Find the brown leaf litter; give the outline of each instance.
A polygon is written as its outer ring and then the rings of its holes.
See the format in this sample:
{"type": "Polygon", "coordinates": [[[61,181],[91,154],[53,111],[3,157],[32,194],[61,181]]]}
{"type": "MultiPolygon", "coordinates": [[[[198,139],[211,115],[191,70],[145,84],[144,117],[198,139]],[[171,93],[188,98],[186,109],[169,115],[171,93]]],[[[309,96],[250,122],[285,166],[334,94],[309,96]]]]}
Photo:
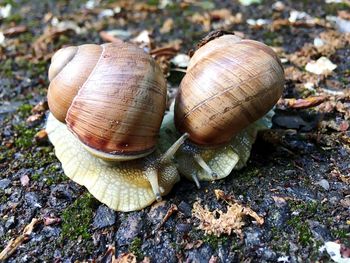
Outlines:
{"type": "Polygon", "coordinates": [[[242,227],[246,224],[244,220],[246,216],[250,216],[260,225],[264,224],[264,219],[261,217],[249,207],[245,207],[241,205],[236,201],[232,198],[227,197],[222,190],[215,190],[216,198],[224,200],[228,204],[226,212],[216,209],[213,211],[209,211],[207,207],[203,208],[200,204],[200,202],[195,202],[193,205],[192,215],[200,220],[198,228],[204,231],[206,235],[214,235],[219,237],[223,234],[229,235],[235,232],[240,238],[244,238],[243,237],[242,227]]]}

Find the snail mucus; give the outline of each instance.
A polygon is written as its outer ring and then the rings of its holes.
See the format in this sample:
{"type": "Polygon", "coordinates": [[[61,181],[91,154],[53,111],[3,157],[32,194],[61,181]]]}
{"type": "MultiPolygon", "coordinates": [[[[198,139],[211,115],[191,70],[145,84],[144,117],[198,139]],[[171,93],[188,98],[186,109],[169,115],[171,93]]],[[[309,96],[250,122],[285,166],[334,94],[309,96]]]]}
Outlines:
{"type": "Polygon", "coordinates": [[[54,55],[49,71],[50,86],[48,92],[48,100],[51,113],[48,118],[46,129],[66,175],[78,183],[85,186],[96,198],[113,209],[120,211],[130,211],[142,209],[169,192],[174,184],[179,180],[179,173],[194,181],[199,187],[199,181],[220,179],[229,175],[233,169],[244,166],[250,154],[250,150],[258,130],[269,127],[268,117],[262,118],[276,103],[282,92],[284,81],[283,69],[277,56],[271,49],[262,43],[250,40],[243,40],[234,35],[219,31],[211,34],[203,41],[190,60],[187,72],[180,85],[173,109],[164,116],[166,97],[166,81],[158,66],[151,57],[138,47],[124,42],[100,45],[85,45],[61,49],[54,55]]]}

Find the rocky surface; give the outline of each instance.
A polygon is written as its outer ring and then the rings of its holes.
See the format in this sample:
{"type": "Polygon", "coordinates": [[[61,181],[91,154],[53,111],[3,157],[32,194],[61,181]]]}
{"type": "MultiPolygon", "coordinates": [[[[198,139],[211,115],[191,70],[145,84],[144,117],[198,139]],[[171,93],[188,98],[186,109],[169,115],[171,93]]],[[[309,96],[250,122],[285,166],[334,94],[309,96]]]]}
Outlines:
{"type": "MultiPolygon", "coordinates": [[[[237,1],[199,1],[195,2],[167,1],[150,1],[138,3],[101,1],[5,1],[0,8],[0,192],[0,250],[13,238],[18,237],[33,218],[41,219],[26,242],[17,249],[7,262],[25,262],[44,261],[71,262],[87,260],[100,260],[108,258],[107,247],[113,246],[116,258],[125,253],[132,253],[140,261],[147,257],[152,262],[282,262],[330,262],[329,254],[318,249],[327,241],[336,241],[349,248],[350,166],[350,140],[349,123],[350,111],[349,34],[340,32],[339,26],[326,18],[332,16],[349,21],[349,5],[344,3],[326,4],[322,1],[281,1],[277,5],[271,0],[245,7],[237,1]],[[99,43],[108,41],[102,31],[130,41],[145,29],[150,34],[145,47],[152,51],[167,45],[172,46],[173,54],[186,53],[209,31],[217,28],[234,31],[248,38],[259,40],[273,46],[284,62],[286,81],[283,99],[277,106],[273,129],[260,133],[247,166],[239,171],[235,171],[224,180],[202,183],[202,188],[198,190],[193,183],[182,179],[164,200],[140,211],[126,213],[114,212],[94,199],[85,189],[66,178],[53,152],[52,146],[43,135],[37,133],[44,128],[47,109],[45,104],[48,81],[46,72],[53,52],[63,46],[90,42],[99,43]],[[199,221],[191,215],[193,203],[199,201],[210,210],[226,211],[226,203],[215,198],[214,189],[220,189],[240,203],[251,208],[265,219],[262,227],[247,219],[242,238],[235,234],[218,237],[204,234],[198,227],[199,221]],[[307,62],[327,56],[338,67],[331,73],[318,76],[304,70],[307,62]],[[320,105],[304,106],[310,96],[325,96],[320,105]],[[307,13],[299,15],[295,23],[290,18],[294,10],[307,13]],[[328,44],[321,49],[316,48],[320,43],[319,36],[328,44]],[[10,14],[6,13],[6,3],[11,7],[10,14]],[[173,20],[165,25],[166,18],[173,20]],[[303,99],[297,103],[291,99],[303,99]],[[163,221],[171,209],[171,215],[163,221]]],[[[184,73],[177,66],[169,64],[169,56],[162,60],[158,60],[168,77],[170,102],[184,73]]]]}

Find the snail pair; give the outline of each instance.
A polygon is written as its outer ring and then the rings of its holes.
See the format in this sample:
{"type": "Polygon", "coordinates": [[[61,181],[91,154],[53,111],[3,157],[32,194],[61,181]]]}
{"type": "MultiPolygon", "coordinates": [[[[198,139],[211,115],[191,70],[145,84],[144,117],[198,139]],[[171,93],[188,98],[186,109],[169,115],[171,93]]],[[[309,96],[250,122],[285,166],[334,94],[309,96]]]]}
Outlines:
{"type": "Polygon", "coordinates": [[[281,95],[284,82],[283,69],[277,56],[271,49],[262,43],[250,40],[243,40],[234,35],[220,32],[210,35],[207,39],[191,58],[186,74],[181,83],[175,102],[174,110],[164,116],[166,101],[166,81],[159,67],[152,57],[136,46],[124,42],[99,45],[85,45],[61,49],[53,57],[49,72],[50,85],[48,92],[48,101],[51,113],[48,118],[46,129],[66,175],[78,183],[84,185],[98,199],[113,209],[120,211],[129,211],[141,209],[167,194],[179,179],[178,171],[183,175],[199,184],[199,180],[210,180],[222,178],[228,175],[234,167],[244,165],[258,129],[264,125],[262,117],[272,108],[281,95]]]}

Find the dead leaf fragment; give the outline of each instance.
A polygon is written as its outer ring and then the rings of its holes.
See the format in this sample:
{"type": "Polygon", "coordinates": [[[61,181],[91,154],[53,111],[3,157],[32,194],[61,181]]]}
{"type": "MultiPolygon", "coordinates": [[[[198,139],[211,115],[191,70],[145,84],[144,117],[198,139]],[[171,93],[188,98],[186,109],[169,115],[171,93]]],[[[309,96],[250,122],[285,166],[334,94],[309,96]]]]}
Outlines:
{"type": "Polygon", "coordinates": [[[34,138],[37,143],[42,143],[47,141],[48,137],[48,135],[45,129],[43,129],[41,130],[35,134],[34,138]]]}
{"type": "MultiPolygon", "coordinates": [[[[241,238],[243,238],[242,228],[245,224],[244,219],[247,216],[249,216],[256,220],[256,222],[260,225],[264,223],[264,219],[251,209],[252,208],[242,206],[232,199],[232,201],[228,201],[227,212],[216,209],[212,212],[207,209],[202,207],[198,201],[193,204],[192,216],[200,220],[198,228],[204,231],[208,235],[214,235],[219,237],[223,234],[229,235],[235,233],[241,238]]],[[[219,192],[219,197],[220,199],[223,193],[219,192]]]]}
{"type": "Polygon", "coordinates": [[[44,217],[44,225],[47,226],[54,224],[60,223],[61,221],[61,219],[57,217],[53,217],[48,216],[44,217]]]}
{"type": "Polygon", "coordinates": [[[178,211],[178,209],[176,205],[175,204],[171,204],[171,205],[166,214],[162,220],[159,226],[159,228],[164,225],[165,222],[169,219],[171,215],[178,211]]]}
{"type": "Polygon", "coordinates": [[[48,102],[46,101],[42,101],[40,102],[33,107],[31,111],[33,114],[36,113],[45,113],[46,110],[48,110],[48,102]]]}
{"type": "Polygon", "coordinates": [[[319,105],[325,101],[326,100],[326,96],[313,96],[303,99],[293,99],[295,98],[289,99],[281,99],[278,103],[279,105],[283,105],[294,109],[304,109],[314,107],[319,105]]]}
{"type": "Polygon", "coordinates": [[[21,26],[15,26],[7,29],[3,31],[4,36],[9,37],[15,36],[19,34],[23,33],[27,31],[27,27],[23,25],[19,25],[21,26]]]}
{"type": "Polygon", "coordinates": [[[9,258],[23,242],[27,241],[29,239],[32,232],[36,224],[37,224],[41,221],[39,219],[33,218],[30,224],[27,225],[24,229],[22,234],[15,239],[11,239],[7,245],[0,254],[0,261],[3,261],[9,258]]]}
{"type": "Polygon", "coordinates": [[[105,42],[120,43],[124,41],[120,39],[110,32],[106,31],[101,31],[99,34],[102,40],[107,41],[105,42]]]}
{"type": "Polygon", "coordinates": [[[43,116],[43,114],[41,113],[38,113],[34,114],[30,116],[26,119],[26,122],[29,124],[36,123],[34,122],[40,121],[43,116]]]}
{"type": "Polygon", "coordinates": [[[190,250],[194,248],[198,248],[202,246],[203,242],[202,240],[196,240],[196,241],[188,243],[186,245],[184,249],[186,250],[190,250]]]}
{"type": "Polygon", "coordinates": [[[305,70],[312,73],[319,75],[326,74],[328,74],[338,67],[334,64],[326,57],[321,57],[316,61],[311,61],[306,65],[305,70]]]}
{"type": "Polygon", "coordinates": [[[172,18],[167,18],[164,22],[162,27],[160,29],[160,33],[165,34],[165,33],[169,33],[174,27],[174,22],[172,18]]]}
{"type": "Polygon", "coordinates": [[[134,254],[130,253],[124,253],[119,256],[119,257],[115,259],[115,257],[112,261],[112,263],[135,263],[137,262],[136,257],[134,254]]]}

